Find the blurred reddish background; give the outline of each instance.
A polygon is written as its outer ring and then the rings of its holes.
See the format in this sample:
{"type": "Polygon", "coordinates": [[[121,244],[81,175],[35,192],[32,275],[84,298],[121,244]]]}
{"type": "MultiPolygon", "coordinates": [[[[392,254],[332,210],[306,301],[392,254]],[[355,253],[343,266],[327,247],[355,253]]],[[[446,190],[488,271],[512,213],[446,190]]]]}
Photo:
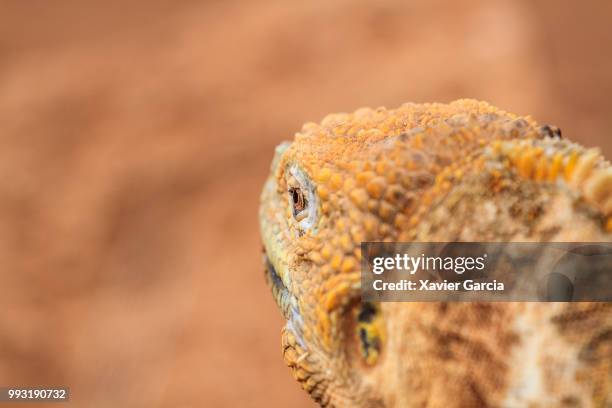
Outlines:
{"type": "Polygon", "coordinates": [[[560,2],[556,1],[333,1],[285,2],[209,1],[89,2],[4,0],[0,4],[0,282],[0,385],[62,385],[72,387],[72,407],[309,407],[313,405],[293,380],[281,357],[279,332],[282,322],[263,280],[257,219],[258,196],[275,144],[291,137],[304,121],[319,120],[328,112],[353,110],[364,105],[394,107],[406,101],[448,101],[462,97],[482,98],[502,108],[560,126],[564,135],[612,155],[612,70],[611,1],[560,2]]]}

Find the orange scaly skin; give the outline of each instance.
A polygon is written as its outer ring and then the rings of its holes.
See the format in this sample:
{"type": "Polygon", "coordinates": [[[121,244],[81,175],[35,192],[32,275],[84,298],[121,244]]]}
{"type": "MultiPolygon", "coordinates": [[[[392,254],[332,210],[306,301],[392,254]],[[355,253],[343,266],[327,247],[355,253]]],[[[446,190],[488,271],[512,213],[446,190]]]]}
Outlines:
{"type": "Polygon", "coordinates": [[[461,99],[450,104],[407,104],[397,109],[361,109],[351,114],[330,114],[320,124],[306,123],[292,142],[279,146],[261,197],[260,219],[268,281],[287,323],[282,332],[283,356],[304,389],[322,406],[332,407],[609,406],[612,362],[612,314],[608,303],[386,303],[368,306],[360,303],[360,242],[364,241],[612,241],[612,168],[596,149],[589,150],[560,137],[555,128],[539,126],[530,118],[507,113],[483,102],[461,99]]]}

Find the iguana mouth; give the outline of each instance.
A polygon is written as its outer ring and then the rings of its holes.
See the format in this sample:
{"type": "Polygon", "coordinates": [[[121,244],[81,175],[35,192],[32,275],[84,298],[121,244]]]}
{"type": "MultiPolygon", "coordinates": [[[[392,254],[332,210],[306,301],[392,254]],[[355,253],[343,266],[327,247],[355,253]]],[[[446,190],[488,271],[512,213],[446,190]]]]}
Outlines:
{"type": "Polygon", "coordinates": [[[268,274],[271,281],[271,285],[277,289],[280,290],[287,290],[281,278],[276,271],[266,254],[265,258],[266,270],[268,274]]]}
{"type": "Polygon", "coordinates": [[[266,280],[272,291],[273,297],[283,316],[287,322],[286,328],[291,331],[300,345],[305,348],[302,331],[303,319],[297,305],[298,301],[285,285],[273,264],[268,257],[264,247],[264,260],[266,280]]]}
{"type": "Polygon", "coordinates": [[[272,291],[273,297],[281,312],[284,317],[287,321],[290,317],[289,311],[290,303],[289,299],[291,295],[266,253],[265,248],[264,249],[264,260],[266,280],[272,291]]]}
{"type": "Polygon", "coordinates": [[[270,259],[267,254],[264,253],[264,261],[266,277],[266,281],[272,290],[272,295],[276,303],[285,316],[285,313],[281,304],[281,300],[289,296],[289,291],[283,282],[283,281],[270,261],[270,259]]]}

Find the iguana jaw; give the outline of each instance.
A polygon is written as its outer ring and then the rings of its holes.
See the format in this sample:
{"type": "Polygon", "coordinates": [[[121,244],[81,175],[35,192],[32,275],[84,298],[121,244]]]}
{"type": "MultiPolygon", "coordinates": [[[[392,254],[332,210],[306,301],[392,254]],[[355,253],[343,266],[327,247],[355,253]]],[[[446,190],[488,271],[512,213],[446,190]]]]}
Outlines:
{"type": "MultiPolygon", "coordinates": [[[[287,320],[286,330],[290,330],[298,343],[302,348],[306,348],[303,338],[302,329],[304,322],[301,314],[299,310],[298,301],[296,297],[286,286],[281,276],[277,271],[276,267],[268,255],[265,243],[263,260],[265,267],[265,272],[266,280],[272,292],[273,297],[283,316],[287,320]]],[[[289,276],[287,268],[283,266],[283,276],[289,276]]]]}
{"type": "Polygon", "coordinates": [[[259,216],[263,245],[265,273],[267,282],[272,291],[273,297],[287,323],[286,329],[292,331],[298,343],[304,346],[302,331],[303,321],[296,295],[291,291],[292,283],[290,265],[290,258],[292,251],[290,247],[291,238],[288,234],[287,222],[285,218],[286,210],[278,192],[278,186],[275,179],[280,157],[290,144],[284,143],[277,147],[275,156],[271,168],[271,175],[266,182],[261,197],[261,203],[259,216]]]}
{"type": "Polygon", "coordinates": [[[274,266],[266,254],[264,254],[264,260],[266,280],[272,291],[274,299],[285,319],[289,319],[290,315],[289,310],[290,304],[289,300],[292,295],[283,282],[281,277],[276,271],[274,266]]]}
{"type": "Polygon", "coordinates": [[[290,300],[293,296],[288,288],[290,284],[290,275],[287,264],[286,255],[287,253],[283,245],[279,236],[283,233],[279,225],[278,220],[274,218],[278,216],[277,204],[273,197],[263,198],[276,193],[276,184],[271,178],[266,184],[262,196],[262,200],[266,199],[273,204],[268,207],[262,208],[260,215],[264,257],[263,261],[265,268],[266,280],[272,291],[274,299],[286,319],[289,319],[289,312],[290,300]]]}

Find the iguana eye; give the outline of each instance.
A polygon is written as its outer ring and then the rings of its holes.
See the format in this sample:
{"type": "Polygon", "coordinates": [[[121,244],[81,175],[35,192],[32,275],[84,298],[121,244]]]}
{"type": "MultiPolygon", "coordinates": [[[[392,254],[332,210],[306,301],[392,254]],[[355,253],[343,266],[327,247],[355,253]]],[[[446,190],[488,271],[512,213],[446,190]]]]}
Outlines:
{"type": "Polygon", "coordinates": [[[312,230],[316,224],[318,216],[318,198],[315,191],[315,187],[305,172],[295,165],[291,165],[287,167],[286,177],[288,197],[288,201],[293,217],[298,224],[300,235],[309,230],[312,230]]]}
{"type": "Polygon", "coordinates": [[[300,188],[296,187],[293,187],[288,190],[291,197],[292,202],[293,206],[293,212],[294,216],[296,216],[305,209],[307,204],[305,199],[304,194],[300,188]]]}

